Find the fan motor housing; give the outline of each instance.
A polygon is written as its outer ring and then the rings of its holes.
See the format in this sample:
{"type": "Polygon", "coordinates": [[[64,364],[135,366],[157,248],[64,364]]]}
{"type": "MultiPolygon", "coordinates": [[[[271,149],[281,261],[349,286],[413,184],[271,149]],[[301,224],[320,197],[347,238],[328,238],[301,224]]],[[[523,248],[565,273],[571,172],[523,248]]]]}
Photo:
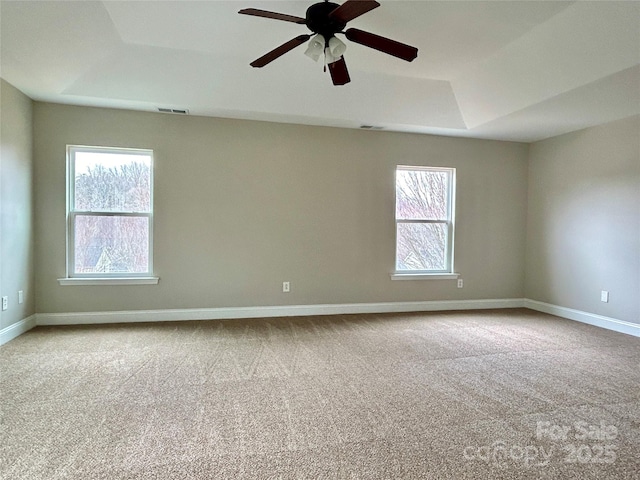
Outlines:
{"type": "Polygon", "coordinates": [[[327,39],[334,35],[334,34],[342,31],[347,24],[330,18],[329,14],[341,5],[329,2],[320,2],[310,6],[307,10],[306,15],[306,25],[312,32],[323,35],[327,39]]]}

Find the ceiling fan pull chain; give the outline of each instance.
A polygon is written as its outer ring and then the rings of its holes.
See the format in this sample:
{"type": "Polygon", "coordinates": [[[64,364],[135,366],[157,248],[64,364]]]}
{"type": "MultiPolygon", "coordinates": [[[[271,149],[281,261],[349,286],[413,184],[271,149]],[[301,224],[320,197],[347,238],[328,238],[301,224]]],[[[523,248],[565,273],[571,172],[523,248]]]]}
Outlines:
{"type": "Polygon", "coordinates": [[[329,39],[326,35],[325,37],[324,57],[324,64],[323,73],[326,73],[328,64],[327,52],[329,48],[329,39]]]}

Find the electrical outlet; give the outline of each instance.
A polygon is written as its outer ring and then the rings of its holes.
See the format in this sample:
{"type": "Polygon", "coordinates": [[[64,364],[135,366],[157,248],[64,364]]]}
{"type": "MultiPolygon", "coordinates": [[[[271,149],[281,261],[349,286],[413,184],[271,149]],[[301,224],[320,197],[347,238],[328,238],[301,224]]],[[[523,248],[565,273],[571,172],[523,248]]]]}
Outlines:
{"type": "Polygon", "coordinates": [[[8,309],[8,296],[2,296],[2,310],[4,311],[8,309]]]}
{"type": "Polygon", "coordinates": [[[23,304],[24,302],[24,294],[23,290],[19,290],[21,291],[18,291],[18,302],[19,304],[23,304]]]}
{"type": "Polygon", "coordinates": [[[610,292],[602,290],[604,291],[601,291],[601,302],[603,302],[608,303],[609,299],[609,293],[610,292]]]}
{"type": "Polygon", "coordinates": [[[457,282],[457,288],[463,288],[464,282],[463,284],[463,279],[458,279],[457,282]]]}
{"type": "Polygon", "coordinates": [[[290,282],[286,281],[282,283],[282,290],[285,294],[286,293],[290,292],[290,282]]]}

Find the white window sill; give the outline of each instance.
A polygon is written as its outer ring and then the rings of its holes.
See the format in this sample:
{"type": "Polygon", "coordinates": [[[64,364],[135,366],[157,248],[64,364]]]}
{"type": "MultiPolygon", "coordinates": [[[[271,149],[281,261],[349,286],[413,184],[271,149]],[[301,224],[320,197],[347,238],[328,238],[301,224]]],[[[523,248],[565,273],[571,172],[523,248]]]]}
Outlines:
{"type": "Polygon", "coordinates": [[[395,272],[390,274],[392,280],[453,280],[457,279],[461,275],[458,273],[401,273],[395,272]]]}
{"type": "Polygon", "coordinates": [[[99,285],[103,286],[108,285],[147,285],[158,284],[159,281],[159,277],[106,277],[99,278],[78,277],[74,278],[59,278],[58,283],[63,286],[76,285],[99,285]]]}

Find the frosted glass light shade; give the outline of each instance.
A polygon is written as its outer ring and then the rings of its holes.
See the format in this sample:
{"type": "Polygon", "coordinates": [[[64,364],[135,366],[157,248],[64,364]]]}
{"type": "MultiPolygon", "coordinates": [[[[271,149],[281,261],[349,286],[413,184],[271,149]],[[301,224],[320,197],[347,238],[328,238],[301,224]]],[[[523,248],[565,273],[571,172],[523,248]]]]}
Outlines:
{"type": "Polygon", "coordinates": [[[327,48],[325,49],[325,53],[326,63],[330,64],[338,61],[346,50],[346,46],[344,43],[334,36],[329,39],[327,48]]]}
{"type": "Polygon", "coordinates": [[[325,39],[322,35],[318,34],[310,40],[307,50],[305,51],[305,55],[312,59],[312,60],[317,61],[323,53],[325,45],[325,39]]]}

